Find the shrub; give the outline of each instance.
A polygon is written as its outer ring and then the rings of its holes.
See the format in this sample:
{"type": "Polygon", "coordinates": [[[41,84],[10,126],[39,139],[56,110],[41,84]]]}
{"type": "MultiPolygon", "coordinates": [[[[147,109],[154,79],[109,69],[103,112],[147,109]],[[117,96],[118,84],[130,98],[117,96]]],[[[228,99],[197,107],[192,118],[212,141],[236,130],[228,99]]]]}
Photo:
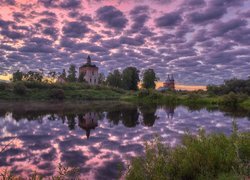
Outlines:
{"type": "Polygon", "coordinates": [[[6,89],[7,87],[7,83],[2,82],[4,83],[0,82],[0,90],[2,90],[2,91],[6,89]]]}
{"type": "Polygon", "coordinates": [[[52,89],[49,94],[49,97],[53,99],[62,100],[65,98],[64,90],[62,89],[52,89]]]}
{"type": "Polygon", "coordinates": [[[149,90],[145,89],[143,89],[141,90],[137,93],[137,95],[140,99],[141,98],[147,97],[150,93],[149,90]]]}
{"type": "Polygon", "coordinates": [[[14,93],[21,95],[22,95],[26,94],[27,90],[27,89],[23,82],[18,82],[14,84],[14,93]]]}
{"type": "Polygon", "coordinates": [[[228,137],[222,134],[217,134],[206,136],[202,131],[198,137],[190,135],[184,136],[182,145],[172,149],[161,143],[157,138],[154,142],[146,144],[146,152],[144,156],[133,159],[130,167],[126,175],[126,179],[135,179],[139,180],[150,179],[215,179],[224,177],[227,179],[238,177],[244,178],[244,177],[249,177],[250,173],[250,169],[249,165],[250,159],[250,133],[238,134],[233,134],[232,136],[228,137]]]}
{"type": "Polygon", "coordinates": [[[196,101],[201,98],[200,94],[193,92],[188,95],[188,100],[192,101],[196,101]]]}
{"type": "Polygon", "coordinates": [[[49,89],[50,88],[50,84],[42,82],[34,81],[23,81],[24,84],[27,88],[32,89],[38,88],[39,89],[49,89]]]}
{"type": "Polygon", "coordinates": [[[240,96],[239,96],[236,94],[232,92],[231,92],[228,94],[223,96],[222,99],[221,103],[224,105],[234,107],[238,105],[238,104],[241,100],[240,96]]]}

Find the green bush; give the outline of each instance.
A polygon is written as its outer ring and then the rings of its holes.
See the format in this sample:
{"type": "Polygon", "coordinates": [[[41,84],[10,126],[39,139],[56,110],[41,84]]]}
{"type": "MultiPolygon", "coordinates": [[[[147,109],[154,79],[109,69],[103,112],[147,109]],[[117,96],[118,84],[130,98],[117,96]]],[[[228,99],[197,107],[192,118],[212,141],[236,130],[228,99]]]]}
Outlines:
{"type": "Polygon", "coordinates": [[[50,84],[42,82],[34,81],[22,81],[25,86],[30,89],[49,89],[50,88],[50,84]]]}
{"type": "Polygon", "coordinates": [[[139,98],[143,98],[149,96],[150,93],[149,90],[145,89],[141,89],[137,94],[137,95],[139,98]]]}
{"type": "Polygon", "coordinates": [[[232,92],[231,92],[228,94],[223,96],[221,102],[222,104],[227,106],[236,107],[241,101],[242,103],[243,97],[242,99],[241,95],[238,95],[232,92]]]}
{"type": "Polygon", "coordinates": [[[216,134],[207,136],[202,132],[198,137],[190,135],[184,135],[183,144],[171,149],[157,140],[151,143],[147,143],[145,156],[139,157],[132,160],[131,165],[126,175],[126,179],[134,179],[138,180],[151,179],[159,180],[164,179],[233,179],[239,179],[250,176],[250,133],[234,134],[232,136],[228,137],[222,134],[216,134]]]}
{"type": "Polygon", "coordinates": [[[201,99],[201,95],[197,93],[193,92],[189,94],[188,95],[188,100],[191,101],[196,101],[200,99],[201,99]]]}
{"type": "Polygon", "coordinates": [[[14,84],[14,93],[15,93],[19,95],[25,95],[27,91],[27,87],[25,86],[23,82],[18,82],[14,84]]]}
{"type": "Polygon", "coordinates": [[[62,89],[52,89],[49,94],[49,97],[53,99],[62,100],[65,98],[64,90],[62,89]]]}
{"type": "Polygon", "coordinates": [[[7,83],[1,82],[0,83],[0,91],[3,90],[1,91],[6,90],[7,86],[7,83]]]}

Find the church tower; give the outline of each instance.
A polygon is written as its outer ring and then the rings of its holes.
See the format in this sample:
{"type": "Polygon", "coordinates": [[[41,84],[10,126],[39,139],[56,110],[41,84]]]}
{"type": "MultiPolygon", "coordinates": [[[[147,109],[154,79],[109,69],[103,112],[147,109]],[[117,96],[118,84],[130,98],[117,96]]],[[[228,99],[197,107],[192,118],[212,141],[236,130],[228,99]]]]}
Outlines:
{"type": "Polygon", "coordinates": [[[99,79],[98,67],[96,65],[92,64],[90,56],[87,57],[87,62],[80,67],[79,70],[79,75],[82,74],[83,74],[83,77],[86,82],[91,85],[98,85],[98,77],[99,79]]]}
{"type": "Polygon", "coordinates": [[[173,74],[169,75],[169,73],[167,79],[163,84],[163,88],[170,90],[175,90],[175,82],[173,74]]]}

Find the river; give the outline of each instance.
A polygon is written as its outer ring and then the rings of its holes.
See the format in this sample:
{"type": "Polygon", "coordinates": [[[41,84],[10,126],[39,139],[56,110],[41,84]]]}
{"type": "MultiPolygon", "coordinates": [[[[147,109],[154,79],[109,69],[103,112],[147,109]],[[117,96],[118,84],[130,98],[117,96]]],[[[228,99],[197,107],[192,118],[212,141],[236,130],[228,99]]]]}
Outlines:
{"type": "Polygon", "coordinates": [[[160,136],[162,141],[166,143],[170,146],[175,146],[181,143],[181,139],[182,135],[188,132],[196,135],[201,128],[205,129],[207,133],[224,133],[229,135],[232,131],[232,121],[236,122],[239,131],[250,131],[250,113],[243,110],[228,110],[208,109],[199,107],[191,108],[180,106],[135,105],[110,101],[105,102],[15,102],[9,103],[0,101],[0,171],[7,168],[14,174],[26,176],[35,171],[42,175],[49,176],[56,174],[58,169],[59,164],[66,166],[79,168],[82,177],[86,179],[117,179],[128,165],[130,159],[135,156],[143,154],[145,142],[154,139],[156,135],[160,136]]]}

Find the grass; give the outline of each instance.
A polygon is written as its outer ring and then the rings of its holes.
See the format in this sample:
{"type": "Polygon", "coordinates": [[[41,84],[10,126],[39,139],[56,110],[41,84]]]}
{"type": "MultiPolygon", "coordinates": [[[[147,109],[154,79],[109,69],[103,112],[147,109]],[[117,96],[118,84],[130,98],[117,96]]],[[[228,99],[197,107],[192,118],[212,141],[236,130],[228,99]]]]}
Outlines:
{"type": "Polygon", "coordinates": [[[68,83],[64,84],[56,83],[50,84],[46,83],[32,82],[23,81],[25,82],[7,83],[0,83],[0,100],[64,100],[116,100],[127,101],[135,103],[144,104],[174,105],[184,105],[193,109],[200,107],[212,108],[225,106],[228,107],[240,107],[247,110],[250,110],[250,97],[246,95],[242,94],[237,94],[231,93],[227,95],[221,96],[209,95],[206,91],[188,92],[176,92],[168,91],[163,93],[152,90],[141,90],[133,92],[131,91],[126,91],[118,88],[114,88],[106,86],[91,86],[87,84],[79,83],[68,83]]]}
{"type": "Polygon", "coordinates": [[[131,162],[129,169],[126,175],[126,179],[131,180],[153,180],[176,179],[177,180],[192,179],[246,179],[250,178],[250,133],[233,133],[230,137],[220,134],[205,135],[204,132],[200,132],[199,136],[195,136],[188,134],[183,137],[182,145],[180,145],[174,148],[170,148],[159,141],[159,138],[150,143],[146,143],[146,151],[144,156],[134,158],[131,162]]]}
{"type": "Polygon", "coordinates": [[[240,106],[248,110],[250,110],[250,98],[247,99],[241,103],[240,102],[240,106]]]}
{"type": "Polygon", "coordinates": [[[200,107],[212,108],[225,107],[230,107],[234,108],[238,107],[242,108],[246,110],[250,110],[250,97],[246,95],[242,94],[237,94],[231,93],[227,95],[221,96],[209,95],[208,93],[204,92],[173,92],[169,91],[169,92],[162,93],[152,90],[142,90],[135,93],[126,95],[121,97],[122,100],[136,103],[140,104],[144,104],[175,105],[184,105],[191,108],[200,107]]]}
{"type": "Polygon", "coordinates": [[[37,173],[38,172],[34,172],[26,177],[15,175],[14,175],[9,171],[7,169],[1,172],[0,173],[0,178],[4,180],[20,180],[24,179],[35,180],[41,180],[46,179],[57,180],[74,179],[80,179],[80,175],[79,168],[72,168],[59,164],[57,174],[53,176],[49,177],[46,177],[37,173]]]}
{"type": "Polygon", "coordinates": [[[118,100],[126,92],[120,89],[104,86],[91,86],[83,84],[78,83],[56,84],[52,84],[33,82],[19,82],[15,83],[6,84],[0,91],[0,99],[3,100],[55,100],[59,99],[70,100],[118,100]]]}

